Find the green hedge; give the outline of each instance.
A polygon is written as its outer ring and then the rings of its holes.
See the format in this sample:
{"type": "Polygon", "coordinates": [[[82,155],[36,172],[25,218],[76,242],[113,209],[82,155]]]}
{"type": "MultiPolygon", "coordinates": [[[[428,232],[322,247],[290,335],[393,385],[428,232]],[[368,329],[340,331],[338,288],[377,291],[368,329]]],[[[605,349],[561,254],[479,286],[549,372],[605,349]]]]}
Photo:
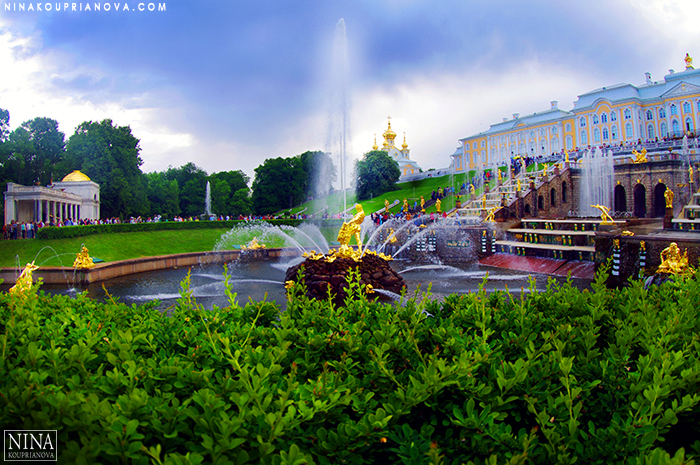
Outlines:
{"type": "Polygon", "coordinates": [[[368,302],[354,283],[345,307],[305,299],[299,286],[292,289],[286,312],[266,301],[205,311],[195,302],[186,279],[179,304],[163,314],[151,304],[130,307],[111,300],[102,305],[80,294],[76,299],[39,294],[23,299],[0,293],[0,424],[7,429],[58,429],[59,463],[236,463],[346,463],[545,464],[562,463],[691,464],[700,457],[700,288],[696,277],[644,290],[639,282],[619,291],[606,289],[600,275],[589,292],[551,282],[545,292],[534,288],[515,296],[502,292],[453,295],[439,303],[416,296],[399,305],[368,302]]]}
{"type": "MultiPolygon", "coordinates": [[[[203,229],[229,229],[240,224],[245,224],[248,222],[236,220],[228,221],[196,221],[174,222],[139,223],[133,224],[128,223],[99,225],[56,227],[46,227],[42,228],[37,231],[37,238],[42,239],[50,239],[71,238],[97,234],[124,233],[143,231],[174,230],[203,229]]],[[[285,225],[296,226],[300,224],[303,220],[266,220],[266,222],[275,225],[285,225]]]]}

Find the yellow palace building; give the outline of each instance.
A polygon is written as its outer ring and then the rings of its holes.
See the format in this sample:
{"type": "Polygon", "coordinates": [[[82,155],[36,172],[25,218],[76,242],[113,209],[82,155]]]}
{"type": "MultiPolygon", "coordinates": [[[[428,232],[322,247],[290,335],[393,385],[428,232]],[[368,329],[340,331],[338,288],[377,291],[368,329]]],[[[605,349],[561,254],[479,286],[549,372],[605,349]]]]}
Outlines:
{"type": "Polygon", "coordinates": [[[571,111],[560,110],[556,101],[551,102],[550,109],[522,117],[516,113],[511,119],[505,118],[502,122],[491,125],[488,130],[459,140],[460,146],[452,156],[455,172],[465,171],[482,166],[505,165],[514,157],[538,157],[592,147],[629,145],[641,142],[669,138],[694,137],[700,122],[700,70],[695,70],[692,65],[692,58],[686,53],[685,68],[682,72],[669,71],[662,81],[652,81],[650,73],[646,73],[646,81],[643,85],[618,84],[597,89],[578,96],[571,111]]]}

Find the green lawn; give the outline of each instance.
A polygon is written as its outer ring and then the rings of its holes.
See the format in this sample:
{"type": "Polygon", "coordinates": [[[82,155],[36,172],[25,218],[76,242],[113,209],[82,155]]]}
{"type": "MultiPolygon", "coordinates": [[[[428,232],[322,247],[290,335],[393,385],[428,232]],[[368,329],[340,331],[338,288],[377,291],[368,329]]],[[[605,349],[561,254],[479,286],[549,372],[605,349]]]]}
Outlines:
{"type": "Polygon", "coordinates": [[[95,235],[66,239],[43,240],[39,239],[30,239],[0,242],[0,267],[23,266],[34,259],[39,266],[71,266],[83,243],[88,249],[91,257],[98,257],[106,261],[114,261],[140,257],[192,252],[212,251],[217,240],[229,229],[198,229],[194,230],[176,230],[95,235]]]}

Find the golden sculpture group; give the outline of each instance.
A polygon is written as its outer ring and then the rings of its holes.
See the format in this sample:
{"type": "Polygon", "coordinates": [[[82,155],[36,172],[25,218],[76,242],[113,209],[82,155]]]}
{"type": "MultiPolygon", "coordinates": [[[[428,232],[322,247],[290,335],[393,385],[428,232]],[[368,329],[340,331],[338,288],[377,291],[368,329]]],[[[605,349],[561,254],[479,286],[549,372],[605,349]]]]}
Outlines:
{"type": "Polygon", "coordinates": [[[32,276],[32,272],[39,268],[33,262],[27,264],[16,281],[16,284],[8,290],[9,294],[25,297],[30,290],[32,286],[33,282],[32,276]]]}
{"type": "Polygon", "coordinates": [[[633,164],[648,163],[646,156],[647,153],[646,148],[643,148],[641,152],[639,152],[636,150],[632,150],[632,152],[635,156],[636,157],[632,160],[633,164]]]}
{"type": "Polygon", "coordinates": [[[95,267],[93,260],[88,253],[88,249],[84,246],[82,246],[81,251],[77,255],[75,259],[73,264],[73,268],[78,269],[91,269],[95,267]]]}
{"type": "Polygon", "coordinates": [[[591,205],[591,207],[599,209],[601,213],[601,225],[610,225],[614,224],[614,219],[610,216],[609,212],[611,210],[607,207],[603,205],[591,205]]]}
{"type": "Polygon", "coordinates": [[[241,245],[241,250],[252,250],[265,249],[267,245],[260,243],[258,243],[257,237],[253,237],[253,239],[246,245],[241,245]]]}
{"type": "Polygon", "coordinates": [[[693,268],[688,264],[687,248],[682,255],[676,242],[672,242],[669,246],[662,251],[660,255],[662,264],[658,268],[656,273],[665,273],[679,275],[683,275],[693,273],[693,268]]]}

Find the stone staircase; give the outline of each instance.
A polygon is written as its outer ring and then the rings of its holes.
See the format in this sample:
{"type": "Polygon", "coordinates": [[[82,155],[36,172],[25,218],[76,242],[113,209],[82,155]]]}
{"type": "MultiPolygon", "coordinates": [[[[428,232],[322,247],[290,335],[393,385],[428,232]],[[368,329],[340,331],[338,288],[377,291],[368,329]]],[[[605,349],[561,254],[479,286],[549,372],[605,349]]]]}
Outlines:
{"type": "Polygon", "coordinates": [[[683,207],[678,217],[672,220],[673,229],[676,230],[700,232],[700,192],[693,194],[691,202],[683,207]]]}

